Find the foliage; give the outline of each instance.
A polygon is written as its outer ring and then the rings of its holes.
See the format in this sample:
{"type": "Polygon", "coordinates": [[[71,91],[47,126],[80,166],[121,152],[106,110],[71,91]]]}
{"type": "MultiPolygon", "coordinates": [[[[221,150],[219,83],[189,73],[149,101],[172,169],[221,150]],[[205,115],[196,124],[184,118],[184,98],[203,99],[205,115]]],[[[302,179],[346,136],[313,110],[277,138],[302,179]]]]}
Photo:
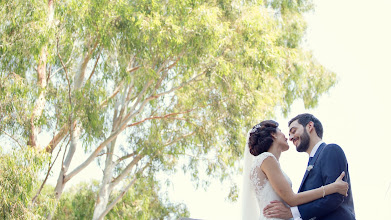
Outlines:
{"type": "Polygon", "coordinates": [[[61,198],[58,205],[53,219],[91,219],[96,195],[97,187],[98,182],[93,182],[88,184],[86,183],[81,183],[72,187],[70,190],[65,192],[61,198]]]}
{"type": "MultiPolygon", "coordinates": [[[[113,209],[107,216],[108,219],[141,219],[145,220],[152,219],[179,219],[182,217],[189,217],[190,214],[185,204],[177,204],[171,203],[167,197],[166,193],[162,191],[160,184],[153,176],[150,176],[140,179],[126,194],[122,199],[121,203],[114,207],[113,209]]],[[[115,192],[113,196],[114,198],[119,192],[115,192]]]]}
{"type": "MultiPolygon", "coordinates": [[[[185,159],[184,171],[192,173],[192,178],[196,183],[200,182],[200,173],[204,172],[213,179],[229,180],[231,175],[241,171],[238,165],[243,149],[246,131],[255,123],[273,116],[277,106],[287,115],[294,100],[303,99],[305,107],[315,107],[320,95],[328,91],[336,82],[335,75],[316,62],[311,53],[299,47],[307,27],[302,15],[313,7],[310,0],[276,0],[254,1],[230,0],[156,0],[46,1],[32,1],[16,0],[0,2],[0,33],[0,120],[1,138],[11,139],[20,145],[29,143],[32,147],[43,148],[49,152],[70,142],[69,150],[63,152],[67,155],[56,192],[59,196],[66,181],[72,178],[93,161],[97,161],[105,172],[100,185],[97,201],[109,198],[108,203],[115,199],[114,187],[123,186],[133,178],[137,179],[135,186],[148,174],[153,176],[158,172],[173,172],[177,170],[180,159],[185,159]],[[90,157],[74,170],[67,170],[79,143],[90,157]],[[45,135],[53,140],[42,140],[45,135]],[[38,147],[33,140],[38,139],[38,147]]],[[[236,199],[236,185],[232,183],[231,198],[236,199]]]]}
{"type": "MultiPolygon", "coordinates": [[[[189,213],[185,207],[181,204],[172,204],[162,196],[158,195],[159,188],[157,182],[155,182],[150,179],[142,179],[130,190],[126,193],[121,202],[116,205],[114,209],[110,211],[106,217],[108,219],[172,219],[177,219],[181,217],[188,217],[189,213]]],[[[99,182],[96,180],[90,183],[81,183],[72,187],[71,189],[63,194],[53,219],[91,219],[93,212],[96,194],[98,190],[99,182]]],[[[115,191],[114,197],[121,192],[115,191]]]]}
{"type": "Polygon", "coordinates": [[[25,147],[17,150],[11,150],[7,153],[3,152],[3,148],[0,148],[0,219],[43,219],[43,214],[53,207],[53,199],[49,196],[42,196],[35,207],[30,207],[31,200],[37,191],[40,185],[40,181],[37,175],[42,172],[48,159],[46,155],[38,153],[34,150],[25,147]]]}

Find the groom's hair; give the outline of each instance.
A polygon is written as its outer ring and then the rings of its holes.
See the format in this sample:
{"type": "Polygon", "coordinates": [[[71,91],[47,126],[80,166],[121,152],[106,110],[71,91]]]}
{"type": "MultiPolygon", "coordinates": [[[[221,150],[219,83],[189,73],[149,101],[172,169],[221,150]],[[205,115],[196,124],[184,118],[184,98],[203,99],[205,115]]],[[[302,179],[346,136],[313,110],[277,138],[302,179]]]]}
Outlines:
{"type": "Polygon", "coordinates": [[[302,125],[304,128],[311,120],[314,124],[315,130],[317,134],[318,137],[322,138],[323,136],[323,127],[321,123],[316,117],[311,114],[307,113],[302,113],[304,114],[300,114],[293,118],[288,122],[288,126],[290,126],[291,123],[297,120],[298,120],[298,123],[302,125]]]}

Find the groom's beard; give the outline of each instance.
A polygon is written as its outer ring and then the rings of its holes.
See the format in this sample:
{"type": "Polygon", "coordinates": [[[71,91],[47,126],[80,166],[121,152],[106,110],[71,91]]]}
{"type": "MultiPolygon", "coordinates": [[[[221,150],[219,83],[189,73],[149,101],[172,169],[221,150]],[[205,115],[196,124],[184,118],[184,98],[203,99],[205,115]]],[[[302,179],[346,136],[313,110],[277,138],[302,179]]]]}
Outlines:
{"type": "Polygon", "coordinates": [[[306,152],[308,150],[309,146],[310,139],[309,135],[305,129],[304,132],[300,138],[300,144],[297,148],[297,151],[300,152],[306,152]]]}

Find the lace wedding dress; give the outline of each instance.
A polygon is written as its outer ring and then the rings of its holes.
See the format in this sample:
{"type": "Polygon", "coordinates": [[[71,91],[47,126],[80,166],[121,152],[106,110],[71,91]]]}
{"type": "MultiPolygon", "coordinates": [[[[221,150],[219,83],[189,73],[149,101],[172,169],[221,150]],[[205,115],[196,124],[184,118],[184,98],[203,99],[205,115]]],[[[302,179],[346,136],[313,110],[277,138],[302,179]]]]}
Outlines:
{"type": "MultiPolygon", "coordinates": [[[[262,213],[264,208],[273,200],[277,200],[281,201],[286,204],[276,193],[272,187],[266,176],[261,169],[261,165],[264,160],[269,157],[276,159],[274,155],[268,152],[265,152],[257,156],[252,159],[252,163],[250,167],[249,177],[251,186],[257,202],[258,207],[256,207],[259,211],[256,218],[259,220],[282,220],[280,219],[272,218],[268,218],[264,217],[262,213]]],[[[292,184],[288,176],[282,171],[283,174],[289,183],[292,184]]]]}

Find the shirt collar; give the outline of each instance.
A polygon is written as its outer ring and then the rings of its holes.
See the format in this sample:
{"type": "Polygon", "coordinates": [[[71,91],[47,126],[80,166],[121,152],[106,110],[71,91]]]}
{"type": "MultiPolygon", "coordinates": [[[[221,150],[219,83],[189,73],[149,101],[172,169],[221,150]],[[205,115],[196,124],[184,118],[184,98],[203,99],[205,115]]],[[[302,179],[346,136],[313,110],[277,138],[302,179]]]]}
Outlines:
{"type": "Polygon", "coordinates": [[[325,142],[321,140],[322,141],[320,141],[315,145],[310,154],[310,157],[313,157],[321,144],[325,142]]]}

